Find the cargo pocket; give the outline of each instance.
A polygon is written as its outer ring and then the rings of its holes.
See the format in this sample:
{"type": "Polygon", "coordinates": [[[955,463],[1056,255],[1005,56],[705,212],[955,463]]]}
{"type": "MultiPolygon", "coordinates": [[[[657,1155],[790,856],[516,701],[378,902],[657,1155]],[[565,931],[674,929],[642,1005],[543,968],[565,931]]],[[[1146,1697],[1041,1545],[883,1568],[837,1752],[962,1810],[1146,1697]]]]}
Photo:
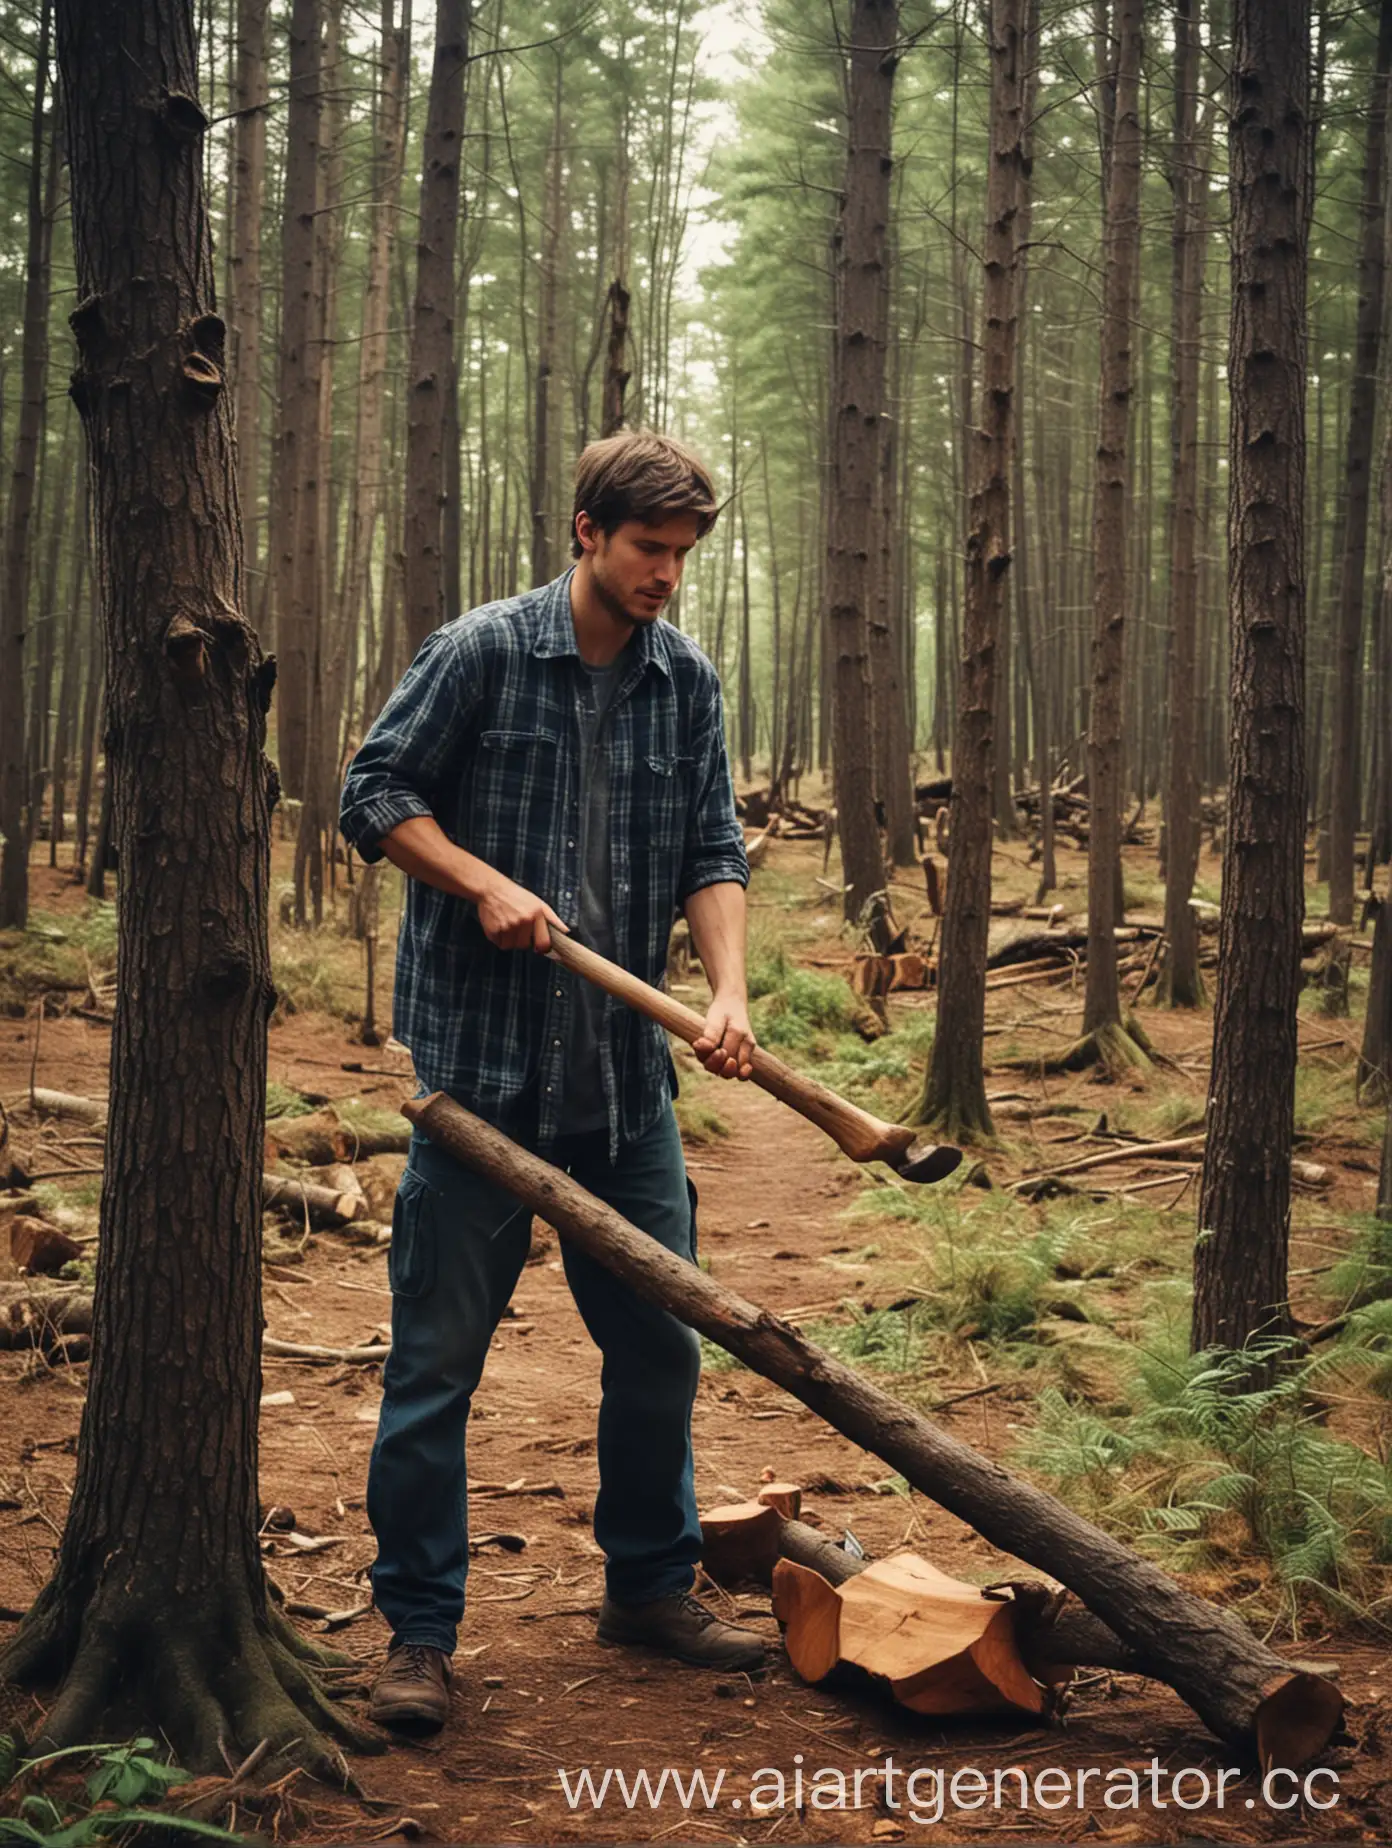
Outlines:
{"type": "Polygon", "coordinates": [[[429,1295],[435,1286],[437,1273],[436,1192],[419,1175],[407,1169],[400,1182],[393,1207],[392,1236],[388,1256],[388,1278],[393,1295],[406,1299],[418,1299],[429,1295]]]}

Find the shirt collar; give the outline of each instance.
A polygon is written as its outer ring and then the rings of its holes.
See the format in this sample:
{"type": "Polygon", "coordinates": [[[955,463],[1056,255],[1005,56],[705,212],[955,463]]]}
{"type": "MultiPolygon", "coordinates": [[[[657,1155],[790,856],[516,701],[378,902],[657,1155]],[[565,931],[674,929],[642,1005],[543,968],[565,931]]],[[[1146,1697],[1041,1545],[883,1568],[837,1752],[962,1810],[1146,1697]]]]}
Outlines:
{"type": "MultiPolygon", "coordinates": [[[[531,653],[540,658],[579,656],[570,604],[570,586],[575,567],[573,565],[537,593],[540,597],[539,618],[531,653]]],[[[660,618],[646,624],[638,625],[632,643],[635,661],[644,667],[651,663],[670,679],[672,671],[664,620],[660,618]]]]}

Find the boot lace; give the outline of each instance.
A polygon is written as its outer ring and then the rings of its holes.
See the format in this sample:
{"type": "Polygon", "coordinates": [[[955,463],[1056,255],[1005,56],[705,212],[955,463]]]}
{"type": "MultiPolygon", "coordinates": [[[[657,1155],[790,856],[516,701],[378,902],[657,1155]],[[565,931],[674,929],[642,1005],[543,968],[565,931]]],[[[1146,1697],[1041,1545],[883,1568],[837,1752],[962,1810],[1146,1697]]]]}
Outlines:
{"type": "Polygon", "coordinates": [[[440,1678],[435,1659],[438,1653],[428,1646],[408,1643],[392,1651],[391,1665],[394,1678],[432,1683],[440,1678]]]}

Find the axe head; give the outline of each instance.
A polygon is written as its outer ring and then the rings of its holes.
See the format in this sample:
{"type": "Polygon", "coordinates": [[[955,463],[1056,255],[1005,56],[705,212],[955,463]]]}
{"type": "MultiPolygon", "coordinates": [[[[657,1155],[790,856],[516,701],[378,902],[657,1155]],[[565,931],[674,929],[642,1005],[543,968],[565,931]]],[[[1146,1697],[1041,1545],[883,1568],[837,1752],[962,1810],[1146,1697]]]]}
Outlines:
{"type": "Polygon", "coordinates": [[[929,1184],[942,1180],[955,1171],[962,1161],[962,1150],[950,1145],[937,1145],[918,1140],[890,1162],[903,1180],[923,1184],[929,1184]]]}

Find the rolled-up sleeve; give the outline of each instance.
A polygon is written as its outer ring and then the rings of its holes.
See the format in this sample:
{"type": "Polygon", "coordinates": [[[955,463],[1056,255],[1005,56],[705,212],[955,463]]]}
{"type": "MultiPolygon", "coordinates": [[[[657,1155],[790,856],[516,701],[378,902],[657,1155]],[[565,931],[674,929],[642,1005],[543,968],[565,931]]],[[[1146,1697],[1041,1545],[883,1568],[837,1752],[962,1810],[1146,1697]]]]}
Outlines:
{"type": "Polygon", "coordinates": [[[715,883],[733,882],[748,886],[749,870],[742,831],[735,808],[733,787],[725,739],[723,704],[719,686],[712,671],[703,699],[701,717],[693,728],[694,767],[683,860],[678,886],[678,903],[683,903],[694,892],[715,883]]]}
{"type": "Polygon", "coordinates": [[[465,731],[479,699],[479,680],[468,652],[461,647],[457,626],[429,635],[350,763],[341,794],[339,825],[344,836],[366,863],[382,859],[381,840],[405,820],[435,814],[451,770],[457,764],[465,731]]]}

